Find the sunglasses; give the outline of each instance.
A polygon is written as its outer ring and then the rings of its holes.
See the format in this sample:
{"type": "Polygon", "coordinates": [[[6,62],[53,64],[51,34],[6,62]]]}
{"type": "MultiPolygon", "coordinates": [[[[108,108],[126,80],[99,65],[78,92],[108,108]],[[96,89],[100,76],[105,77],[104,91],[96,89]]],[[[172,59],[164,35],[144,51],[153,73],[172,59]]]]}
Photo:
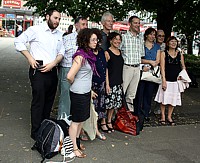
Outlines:
{"type": "Polygon", "coordinates": [[[157,37],[165,37],[165,35],[157,35],[157,37]]]}

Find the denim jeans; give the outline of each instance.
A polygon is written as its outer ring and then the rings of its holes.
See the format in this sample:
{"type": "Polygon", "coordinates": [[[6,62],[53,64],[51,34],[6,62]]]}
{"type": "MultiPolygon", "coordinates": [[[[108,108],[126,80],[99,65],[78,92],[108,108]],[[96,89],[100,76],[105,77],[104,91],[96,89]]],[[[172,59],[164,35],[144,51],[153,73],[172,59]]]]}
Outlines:
{"type": "Polygon", "coordinates": [[[146,81],[142,81],[142,79],[139,83],[136,96],[136,100],[135,100],[137,104],[136,105],[136,114],[140,115],[141,114],[145,115],[143,116],[145,117],[149,117],[149,113],[151,109],[151,105],[153,94],[155,90],[155,88],[157,84],[152,82],[146,81]]]}
{"type": "Polygon", "coordinates": [[[60,66],[59,74],[58,79],[59,77],[59,86],[60,96],[58,108],[58,119],[60,119],[60,117],[64,111],[69,117],[70,113],[70,97],[69,93],[70,85],[71,85],[67,80],[67,75],[70,69],[71,68],[61,67],[60,66]]]}

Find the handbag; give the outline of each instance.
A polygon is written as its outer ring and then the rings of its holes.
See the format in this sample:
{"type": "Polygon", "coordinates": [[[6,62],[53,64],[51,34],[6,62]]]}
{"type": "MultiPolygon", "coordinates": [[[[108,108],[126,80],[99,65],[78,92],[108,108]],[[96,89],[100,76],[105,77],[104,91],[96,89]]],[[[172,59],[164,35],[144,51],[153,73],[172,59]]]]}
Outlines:
{"type": "Polygon", "coordinates": [[[90,109],[90,116],[83,124],[83,128],[85,132],[86,130],[87,134],[91,140],[94,140],[96,136],[97,125],[98,115],[96,111],[95,112],[95,107],[93,103],[93,101],[91,98],[90,109]]]}
{"type": "Polygon", "coordinates": [[[134,135],[134,136],[139,135],[140,131],[140,125],[138,117],[133,115],[128,109],[127,103],[126,102],[124,93],[122,93],[123,105],[123,107],[119,109],[117,113],[116,112],[115,121],[113,127],[116,130],[129,134],[134,135]]]}
{"type": "Polygon", "coordinates": [[[156,66],[156,67],[151,66],[150,70],[146,72],[142,72],[141,80],[149,81],[152,82],[156,83],[161,84],[162,81],[160,71],[160,66],[156,66]]]}
{"type": "Polygon", "coordinates": [[[140,130],[139,126],[139,121],[138,117],[133,115],[130,111],[126,110],[126,108],[125,107],[121,107],[123,108],[119,109],[116,115],[116,117],[115,122],[113,128],[114,126],[114,129],[128,134],[135,135],[133,136],[139,135],[140,130]]]}

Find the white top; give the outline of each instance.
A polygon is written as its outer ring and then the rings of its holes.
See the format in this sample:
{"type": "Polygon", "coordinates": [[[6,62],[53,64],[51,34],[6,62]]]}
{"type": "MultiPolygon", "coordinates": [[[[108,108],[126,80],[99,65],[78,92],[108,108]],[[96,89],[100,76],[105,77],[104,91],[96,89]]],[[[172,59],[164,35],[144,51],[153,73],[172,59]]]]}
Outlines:
{"type": "Polygon", "coordinates": [[[72,65],[72,57],[77,50],[78,49],[77,42],[77,37],[78,33],[76,31],[72,33],[64,36],[63,39],[63,43],[65,48],[65,52],[64,57],[60,65],[63,67],[71,67],[72,65]]]}
{"type": "Polygon", "coordinates": [[[20,25],[18,25],[18,31],[22,31],[22,26],[20,25]]]}
{"type": "Polygon", "coordinates": [[[53,61],[54,61],[58,54],[64,55],[64,48],[62,40],[62,32],[61,32],[56,29],[52,31],[51,30],[46,23],[43,24],[30,27],[19,36],[15,39],[14,43],[17,50],[20,51],[27,50],[26,43],[29,43],[30,45],[30,53],[35,60],[43,60],[43,63],[44,65],[52,62],[53,61]]]}
{"type": "Polygon", "coordinates": [[[70,87],[70,91],[72,91],[74,93],[80,94],[84,94],[90,92],[91,90],[92,82],[92,78],[93,72],[90,65],[89,64],[87,60],[85,60],[85,62],[81,67],[77,73],[74,79],[74,81],[70,87]]]}

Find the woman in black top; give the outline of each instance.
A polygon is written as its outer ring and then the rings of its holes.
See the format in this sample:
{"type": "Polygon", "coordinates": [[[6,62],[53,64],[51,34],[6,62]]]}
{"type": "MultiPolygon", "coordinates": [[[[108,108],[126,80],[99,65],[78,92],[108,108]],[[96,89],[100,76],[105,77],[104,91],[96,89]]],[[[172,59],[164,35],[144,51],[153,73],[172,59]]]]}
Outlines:
{"type": "Polygon", "coordinates": [[[122,82],[123,84],[122,75],[124,61],[120,50],[118,49],[121,43],[122,38],[120,34],[116,32],[111,32],[108,37],[109,42],[110,40],[111,47],[106,51],[105,52],[106,59],[108,64],[107,66],[106,75],[106,94],[107,92],[105,103],[107,111],[107,126],[110,131],[113,132],[114,130],[111,123],[112,118],[114,110],[120,108],[122,105],[122,82]]]}
{"type": "Polygon", "coordinates": [[[164,125],[165,123],[165,107],[168,106],[168,112],[167,121],[168,121],[170,125],[175,125],[174,121],[172,119],[172,115],[174,107],[177,105],[181,106],[181,95],[178,86],[177,79],[178,81],[178,76],[182,69],[185,69],[184,58],[182,54],[177,50],[178,42],[178,41],[175,36],[170,36],[167,40],[166,44],[166,48],[165,52],[162,52],[161,57],[161,67],[162,83],[159,87],[155,100],[156,101],[162,104],[160,104],[161,108],[161,118],[160,123],[164,125]]]}

